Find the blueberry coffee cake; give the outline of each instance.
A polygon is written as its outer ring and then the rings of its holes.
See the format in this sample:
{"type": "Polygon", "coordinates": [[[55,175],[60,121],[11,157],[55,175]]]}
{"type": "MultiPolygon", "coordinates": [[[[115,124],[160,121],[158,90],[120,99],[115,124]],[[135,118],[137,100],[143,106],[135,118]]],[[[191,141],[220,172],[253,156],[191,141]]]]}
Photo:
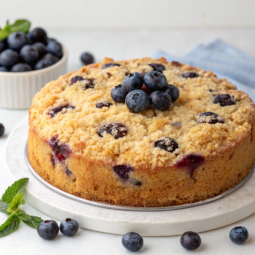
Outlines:
{"type": "Polygon", "coordinates": [[[118,205],[146,207],[157,207],[190,203],[210,198],[230,189],[240,182],[250,171],[255,160],[255,127],[255,106],[247,94],[239,90],[225,79],[218,79],[214,73],[173,61],[169,64],[164,58],[158,59],[147,58],[124,61],[116,61],[106,57],[101,63],[89,65],[49,83],[34,97],[30,111],[28,149],[28,158],[35,171],[45,180],[54,186],[66,192],[86,199],[118,205]]]}

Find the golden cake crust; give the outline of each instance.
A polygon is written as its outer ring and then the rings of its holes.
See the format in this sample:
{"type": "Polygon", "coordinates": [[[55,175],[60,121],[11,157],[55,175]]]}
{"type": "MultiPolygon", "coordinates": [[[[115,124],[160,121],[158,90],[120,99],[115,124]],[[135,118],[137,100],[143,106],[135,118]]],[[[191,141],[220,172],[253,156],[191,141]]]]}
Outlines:
{"type": "Polygon", "coordinates": [[[87,199],[119,205],[136,206],[160,206],[175,205],[199,201],[219,194],[233,187],[247,175],[255,160],[254,152],[255,146],[254,135],[255,107],[249,96],[224,79],[218,79],[212,72],[203,70],[176,62],[168,63],[164,58],[158,59],[151,59],[147,58],[115,62],[111,59],[105,58],[102,63],[87,66],[78,71],[72,72],[46,85],[34,98],[30,111],[29,125],[28,156],[30,163],[40,176],[53,185],[67,192],[87,199]],[[114,102],[110,94],[112,88],[120,84],[129,72],[147,72],[153,70],[149,65],[151,63],[160,63],[164,65],[166,70],[162,72],[166,77],[168,82],[178,87],[180,91],[180,98],[165,111],[154,110],[150,107],[142,113],[131,113],[125,105],[114,102]],[[97,132],[103,125],[116,122],[124,124],[127,128],[127,135],[116,140],[110,133],[100,137],[97,132]],[[178,163],[188,155],[201,155],[205,162],[197,167],[192,175],[187,167],[178,167],[178,163]],[[172,153],[155,147],[154,142],[168,136],[178,142],[178,149],[172,153]],[[219,114],[225,122],[216,124],[202,123],[197,122],[199,114],[205,112],[213,112],[219,114]],[[50,141],[55,137],[58,143],[68,148],[68,156],[63,160],[56,160],[50,141]],[[234,96],[236,104],[223,107],[218,104],[212,104],[215,94],[228,94],[234,96]],[[132,168],[127,179],[121,179],[112,168],[116,166],[127,166],[132,168]],[[49,115],[52,108],[63,105],[70,105],[76,108],[65,108],[53,117],[49,115]],[[186,79],[181,76],[183,72],[193,71],[199,74],[198,78],[186,79]],[[104,101],[110,102],[113,106],[97,109],[94,104],[104,101]],[[81,76],[87,80],[70,85],[71,79],[76,76],[81,76]],[[121,65],[101,70],[104,63],[117,63],[121,65]],[[94,88],[84,89],[93,78],[94,88]]]}

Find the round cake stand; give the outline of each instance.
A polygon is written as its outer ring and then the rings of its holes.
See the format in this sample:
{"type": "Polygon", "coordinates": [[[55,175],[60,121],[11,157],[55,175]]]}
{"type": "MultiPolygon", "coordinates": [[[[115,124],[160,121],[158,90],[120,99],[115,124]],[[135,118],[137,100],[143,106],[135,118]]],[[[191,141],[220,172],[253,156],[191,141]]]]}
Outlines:
{"type": "Polygon", "coordinates": [[[5,153],[7,166],[14,178],[17,179],[28,177],[30,180],[27,187],[26,196],[26,201],[33,206],[44,213],[58,220],[62,220],[68,217],[76,219],[79,223],[81,227],[96,231],[122,235],[131,231],[137,232],[143,236],[164,236],[179,235],[186,231],[191,230],[197,232],[207,231],[228,225],[247,217],[255,212],[255,198],[254,194],[255,188],[255,175],[252,175],[248,181],[238,189],[227,196],[213,202],[194,207],[184,209],[165,211],[136,211],[114,210],[95,206],[82,203],[61,195],[48,188],[35,178],[28,168],[25,161],[24,155],[24,151],[28,135],[28,118],[25,118],[14,128],[7,141],[5,153]]]}

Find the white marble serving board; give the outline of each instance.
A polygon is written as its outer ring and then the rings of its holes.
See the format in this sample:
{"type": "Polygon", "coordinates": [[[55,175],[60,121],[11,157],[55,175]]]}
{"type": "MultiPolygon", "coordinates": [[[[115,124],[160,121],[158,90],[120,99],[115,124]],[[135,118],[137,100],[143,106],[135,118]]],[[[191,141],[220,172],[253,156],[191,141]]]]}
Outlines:
{"type": "Polygon", "coordinates": [[[231,224],[245,218],[255,212],[255,198],[254,194],[255,188],[255,174],[240,188],[226,197],[208,204],[190,208],[171,211],[149,212],[123,211],[106,209],[84,204],[70,199],[60,195],[49,189],[36,179],[29,170],[25,162],[24,155],[24,150],[28,135],[28,119],[26,116],[14,129],[10,135],[6,145],[5,155],[8,168],[15,179],[26,177],[30,178],[26,194],[26,201],[39,210],[58,220],[68,217],[73,217],[78,221],[81,227],[92,230],[115,234],[124,234],[130,231],[134,231],[139,233],[143,236],[165,236],[178,235],[188,230],[199,232],[207,231],[231,224]]]}

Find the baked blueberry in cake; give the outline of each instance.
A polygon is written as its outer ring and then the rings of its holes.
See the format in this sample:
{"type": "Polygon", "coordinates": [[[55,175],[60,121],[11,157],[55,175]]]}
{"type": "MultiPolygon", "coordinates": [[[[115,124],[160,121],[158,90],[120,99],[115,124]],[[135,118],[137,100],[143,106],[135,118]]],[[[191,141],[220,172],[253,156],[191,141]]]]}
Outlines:
{"type": "Polygon", "coordinates": [[[69,73],[49,83],[34,97],[30,111],[29,125],[28,156],[31,165],[40,176],[54,186],[68,193],[90,200],[118,205],[150,207],[177,205],[199,201],[215,196],[235,186],[249,173],[255,160],[255,143],[254,138],[255,106],[247,94],[239,90],[225,79],[219,79],[211,72],[174,61],[170,63],[163,58],[159,59],[146,58],[120,61],[106,58],[100,63],[84,66],[80,70],[69,73]]]}

